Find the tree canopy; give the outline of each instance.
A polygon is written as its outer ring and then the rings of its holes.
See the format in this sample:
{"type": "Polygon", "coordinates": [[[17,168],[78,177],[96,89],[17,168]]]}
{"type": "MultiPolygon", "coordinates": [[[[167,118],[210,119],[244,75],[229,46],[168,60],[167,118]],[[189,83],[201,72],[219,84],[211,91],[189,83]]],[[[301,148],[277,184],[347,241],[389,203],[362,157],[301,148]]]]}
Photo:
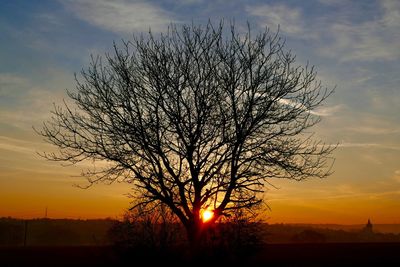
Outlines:
{"type": "Polygon", "coordinates": [[[330,174],[332,146],[326,145],[307,130],[321,120],[316,110],[333,91],[324,87],[318,82],[313,65],[295,66],[295,56],[284,47],[285,41],[276,33],[270,33],[268,29],[253,36],[250,27],[243,33],[238,31],[233,24],[227,27],[222,23],[215,25],[209,23],[205,25],[171,25],[167,32],[157,35],[151,33],[134,36],[131,41],[123,41],[121,45],[114,44],[113,52],[102,57],[93,55],[91,64],[78,75],[76,89],[68,91],[68,96],[74,103],[55,106],[51,119],[45,123],[40,133],[49,142],[59,148],[59,152],[44,155],[51,160],[75,163],[87,160],[108,162],[102,169],[94,169],[83,173],[90,182],[110,182],[120,179],[131,184],[137,201],[140,205],[159,203],[167,206],[187,228],[190,240],[201,234],[201,210],[210,209],[214,214],[211,223],[237,209],[250,208],[260,203],[259,193],[263,192],[270,178],[281,178],[301,180],[311,177],[325,177],[330,174]]]}

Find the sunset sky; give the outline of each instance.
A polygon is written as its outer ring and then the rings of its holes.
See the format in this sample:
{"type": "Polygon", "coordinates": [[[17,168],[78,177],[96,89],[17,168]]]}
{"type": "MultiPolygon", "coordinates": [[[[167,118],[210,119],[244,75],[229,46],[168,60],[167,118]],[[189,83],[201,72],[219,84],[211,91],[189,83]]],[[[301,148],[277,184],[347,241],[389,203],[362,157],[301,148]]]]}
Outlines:
{"type": "Polygon", "coordinates": [[[296,54],[298,64],[309,62],[316,66],[320,80],[329,88],[336,86],[336,91],[318,111],[324,119],[314,130],[319,138],[329,143],[340,143],[334,154],[336,158],[333,175],[325,179],[309,179],[302,182],[270,180],[276,188],[269,187],[264,197],[271,210],[266,213],[268,222],[340,223],[345,224],[365,223],[369,217],[375,223],[400,223],[400,0],[355,1],[347,0],[274,1],[260,0],[167,0],[163,1],[51,0],[45,1],[15,0],[0,2],[0,216],[9,216],[22,218],[43,217],[47,206],[49,218],[90,218],[119,217],[129,205],[130,200],[126,195],[130,189],[128,184],[96,185],[88,189],[81,189],[73,185],[86,185],[85,180],[79,177],[81,167],[63,167],[59,164],[46,161],[35,153],[55,149],[43,141],[31,127],[40,128],[42,122],[50,117],[53,102],[58,103],[67,97],[65,90],[75,88],[74,74],[87,66],[91,55],[102,55],[111,49],[113,42],[131,38],[132,33],[147,32],[149,27],[155,32],[164,31],[169,23],[206,23],[209,18],[216,23],[223,17],[227,21],[234,19],[237,26],[244,28],[248,20],[256,32],[268,26],[275,32],[279,23],[281,35],[286,38],[286,47],[296,54]]]}

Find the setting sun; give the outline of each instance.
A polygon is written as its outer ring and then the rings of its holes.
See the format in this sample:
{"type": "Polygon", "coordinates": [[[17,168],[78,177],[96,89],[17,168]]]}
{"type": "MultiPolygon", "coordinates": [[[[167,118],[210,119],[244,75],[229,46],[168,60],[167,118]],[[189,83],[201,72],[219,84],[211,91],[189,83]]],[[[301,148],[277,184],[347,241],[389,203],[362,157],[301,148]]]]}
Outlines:
{"type": "Polygon", "coordinates": [[[205,222],[209,221],[214,215],[213,211],[209,210],[204,210],[201,215],[202,221],[205,222]]]}

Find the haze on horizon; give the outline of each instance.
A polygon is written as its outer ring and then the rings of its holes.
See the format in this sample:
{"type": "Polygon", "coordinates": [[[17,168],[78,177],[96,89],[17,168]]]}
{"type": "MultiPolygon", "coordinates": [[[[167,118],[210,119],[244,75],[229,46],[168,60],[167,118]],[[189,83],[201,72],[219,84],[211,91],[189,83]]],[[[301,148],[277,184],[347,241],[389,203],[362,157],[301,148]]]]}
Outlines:
{"type": "Polygon", "coordinates": [[[318,111],[323,121],[313,129],[317,136],[328,143],[340,143],[334,154],[336,158],[333,175],[326,179],[310,179],[303,182],[270,180],[276,188],[270,186],[265,196],[266,203],[272,208],[266,214],[268,222],[362,224],[369,218],[375,223],[400,223],[400,75],[400,2],[395,0],[380,0],[352,1],[348,0],[276,1],[251,0],[215,1],[208,0],[126,1],[87,0],[43,1],[15,0],[0,4],[0,132],[0,217],[9,216],[23,218],[42,217],[47,206],[50,218],[92,218],[119,217],[129,206],[129,184],[96,185],[85,190],[72,185],[85,185],[85,180],[79,177],[81,167],[65,167],[43,160],[36,152],[54,150],[32,130],[32,126],[40,127],[43,120],[49,117],[54,102],[59,103],[66,97],[65,89],[75,88],[74,73],[89,65],[90,55],[103,55],[112,48],[112,42],[131,38],[132,33],[147,32],[150,26],[154,33],[165,31],[168,23],[206,23],[209,17],[213,22],[225,18],[227,23],[234,19],[237,26],[245,27],[248,20],[255,32],[268,26],[275,32],[279,23],[281,35],[287,39],[286,47],[293,50],[300,65],[308,61],[315,66],[324,85],[330,88],[336,86],[336,91],[318,111]]]}

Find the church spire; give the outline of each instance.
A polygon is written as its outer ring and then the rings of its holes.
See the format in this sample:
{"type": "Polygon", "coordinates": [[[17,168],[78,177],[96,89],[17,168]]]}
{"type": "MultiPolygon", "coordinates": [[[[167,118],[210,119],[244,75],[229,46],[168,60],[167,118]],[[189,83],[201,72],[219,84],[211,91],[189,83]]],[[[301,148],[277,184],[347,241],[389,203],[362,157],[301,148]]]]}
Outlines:
{"type": "Polygon", "coordinates": [[[370,219],[368,219],[368,221],[364,229],[364,231],[369,232],[374,232],[372,231],[373,227],[373,226],[370,219]]]}

